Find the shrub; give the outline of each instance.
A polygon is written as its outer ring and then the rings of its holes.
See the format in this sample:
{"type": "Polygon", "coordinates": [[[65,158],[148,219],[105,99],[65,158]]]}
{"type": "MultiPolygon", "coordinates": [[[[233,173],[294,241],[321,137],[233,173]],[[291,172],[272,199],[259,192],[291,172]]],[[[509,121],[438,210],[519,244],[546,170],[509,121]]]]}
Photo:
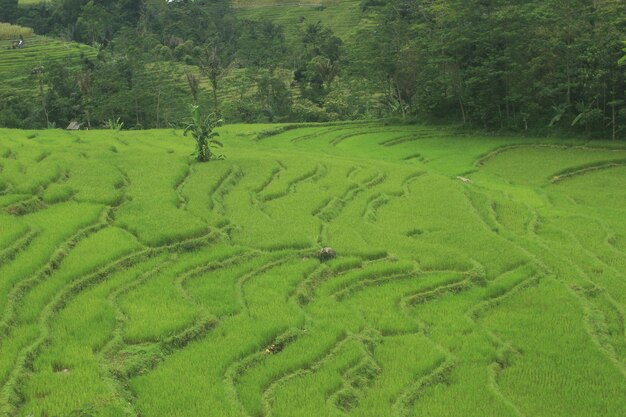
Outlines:
{"type": "Polygon", "coordinates": [[[189,131],[196,142],[196,157],[199,162],[203,162],[208,161],[213,158],[223,159],[224,155],[217,155],[211,151],[211,147],[223,147],[222,143],[214,139],[220,134],[213,130],[223,122],[216,114],[212,113],[203,119],[201,116],[199,106],[191,105],[191,120],[184,131],[185,137],[189,131]]]}
{"type": "Polygon", "coordinates": [[[295,102],[292,109],[293,118],[298,121],[307,122],[325,122],[330,120],[329,115],[321,108],[310,101],[305,99],[303,99],[295,102]]]}

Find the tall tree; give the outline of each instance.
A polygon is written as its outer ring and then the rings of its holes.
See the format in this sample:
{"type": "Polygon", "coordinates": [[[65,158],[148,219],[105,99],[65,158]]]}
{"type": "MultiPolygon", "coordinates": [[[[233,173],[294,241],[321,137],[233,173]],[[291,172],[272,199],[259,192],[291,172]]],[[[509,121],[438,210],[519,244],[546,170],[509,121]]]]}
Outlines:
{"type": "Polygon", "coordinates": [[[210,82],[212,87],[214,111],[219,114],[219,107],[218,92],[222,78],[227,74],[232,67],[234,61],[232,56],[218,46],[207,46],[201,51],[198,61],[200,69],[203,75],[207,77],[210,82]]]}

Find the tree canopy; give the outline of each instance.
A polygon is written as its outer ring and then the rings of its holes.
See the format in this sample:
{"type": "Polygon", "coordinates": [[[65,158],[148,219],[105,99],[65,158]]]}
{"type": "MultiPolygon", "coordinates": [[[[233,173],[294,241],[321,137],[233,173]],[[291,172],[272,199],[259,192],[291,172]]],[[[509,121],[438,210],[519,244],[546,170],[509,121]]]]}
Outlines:
{"type": "Polygon", "coordinates": [[[66,68],[63,78],[56,76],[52,65],[38,82],[44,84],[40,94],[31,94],[32,106],[40,109],[40,116],[28,117],[6,110],[14,101],[2,100],[0,124],[30,126],[44,123],[43,108],[60,121],[72,118],[97,123],[120,117],[128,127],[156,127],[184,119],[188,102],[219,110],[228,121],[310,121],[392,116],[443,119],[490,130],[541,131],[549,128],[616,138],[626,137],[626,80],[623,55],[626,36],[626,3],[619,0],[537,0],[522,2],[507,0],[364,0],[354,12],[373,24],[360,25],[355,36],[341,38],[323,21],[302,20],[290,26],[276,21],[244,17],[226,0],[166,1],[158,0],[58,0],[28,8],[17,8],[16,0],[0,0],[4,19],[35,28],[36,32],[89,44],[98,49],[97,57],[66,68]]]}

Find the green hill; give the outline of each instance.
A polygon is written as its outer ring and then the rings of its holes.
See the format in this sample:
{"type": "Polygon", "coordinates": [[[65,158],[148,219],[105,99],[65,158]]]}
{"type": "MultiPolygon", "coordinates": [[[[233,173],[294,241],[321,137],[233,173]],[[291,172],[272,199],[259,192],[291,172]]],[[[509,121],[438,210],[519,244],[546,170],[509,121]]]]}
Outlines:
{"type": "MultiPolygon", "coordinates": [[[[235,3],[237,17],[243,19],[271,21],[284,27],[287,40],[290,44],[295,45],[300,41],[307,25],[319,22],[325,27],[329,28],[343,41],[346,58],[350,65],[358,66],[364,58],[363,48],[365,47],[363,40],[375,30],[376,24],[373,13],[361,10],[361,2],[357,0],[336,0],[338,1],[306,2],[293,3],[286,1],[272,1],[267,4],[260,2],[241,2],[235,3]]],[[[362,82],[367,82],[365,78],[362,82]]]]}
{"type": "Polygon", "coordinates": [[[367,14],[363,14],[360,8],[360,0],[339,0],[326,2],[307,1],[295,3],[289,2],[271,1],[267,3],[254,1],[247,2],[243,1],[235,3],[238,17],[256,20],[262,19],[270,20],[285,27],[289,36],[296,36],[298,29],[305,23],[315,23],[319,20],[326,26],[331,28],[337,36],[350,43],[359,29],[367,20],[367,14]]]}
{"type": "MultiPolygon", "coordinates": [[[[598,138],[620,139],[626,132],[626,87],[622,62],[626,3],[616,1],[569,4],[556,0],[486,4],[480,0],[420,2],[401,0],[290,1],[258,0],[173,1],[155,0],[140,2],[113,0],[105,2],[55,2],[53,6],[19,7],[11,0],[8,18],[34,28],[39,33],[67,37],[99,47],[102,59],[79,74],[71,71],[57,79],[93,81],[94,91],[82,81],[81,92],[67,86],[48,86],[63,93],[49,99],[58,112],[53,117],[61,123],[73,118],[88,119],[90,113],[98,125],[119,117],[128,127],[163,127],[161,110],[166,110],[168,123],[181,122],[185,105],[193,101],[223,114],[229,121],[266,122],[309,122],[399,117],[417,120],[449,120],[493,131],[522,131],[543,134],[551,129],[598,138]],[[202,80],[196,80],[202,67],[202,80]]],[[[42,127],[41,119],[23,109],[0,105],[2,126],[42,127]]],[[[22,68],[11,68],[16,81],[5,88],[19,90],[25,73],[22,68]]],[[[7,56],[9,67],[19,61],[7,56]]],[[[33,101],[24,107],[38,107],[33,101]]],[[[43,50],[34,59],[47,55],[43,50]]]]}
{"type": "Polygon", "coordinates": [[[0,92],[14,91],[19,92],[36,92],[38,87],[36,79],[32,76],[33,70],[48,62],[55,62],[62,63],[70,67],[79,64],[81,56],[94,57],[96,53],[94,49],[86,45],[71,42],[67,42],[43,36],[34,35],[31,29],[0,23],[0,92]],[[21,33],[24,37],[25,46],[20,49],[11,49],[11,42],[18,38],[21,33]]]}

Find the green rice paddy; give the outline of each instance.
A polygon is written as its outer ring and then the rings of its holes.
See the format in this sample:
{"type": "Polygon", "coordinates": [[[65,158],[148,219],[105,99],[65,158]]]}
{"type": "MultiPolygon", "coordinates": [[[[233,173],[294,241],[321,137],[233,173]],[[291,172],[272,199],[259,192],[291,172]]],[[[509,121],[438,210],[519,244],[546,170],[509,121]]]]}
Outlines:
{"type": "Polygon", "coordinates": [[[241,416],[260,417],[509,416],[620,417],[626,415],[626,145],[612,142],[479,136],[432,126],[388,126],[376,122],[320,125],[232,125],[221,128],[227,159],[198,165],[190,155],[194,142],[179,131],[0,131],[0,416],[241,416]],[[325,245],[336,249],[337,258],[322,264],[315,255],[325,245]]]}
{"type": "Polygon", "coordinates": [[[23,27],[0,23],[0,92],[26,92],[33,95],[37,94],[38,84],[35,70],[51,62],[61,63],[71,67],[78,66],[81,61],[81,55],[92,58],[96,56],[96,50],[86,45],[63,41],[44,36],[34,35],[32,29],[23,27]],[[25,45],[24,49],[11,49],[12,42],[18,39],[21,34],[24,39],[25,45]]]}

